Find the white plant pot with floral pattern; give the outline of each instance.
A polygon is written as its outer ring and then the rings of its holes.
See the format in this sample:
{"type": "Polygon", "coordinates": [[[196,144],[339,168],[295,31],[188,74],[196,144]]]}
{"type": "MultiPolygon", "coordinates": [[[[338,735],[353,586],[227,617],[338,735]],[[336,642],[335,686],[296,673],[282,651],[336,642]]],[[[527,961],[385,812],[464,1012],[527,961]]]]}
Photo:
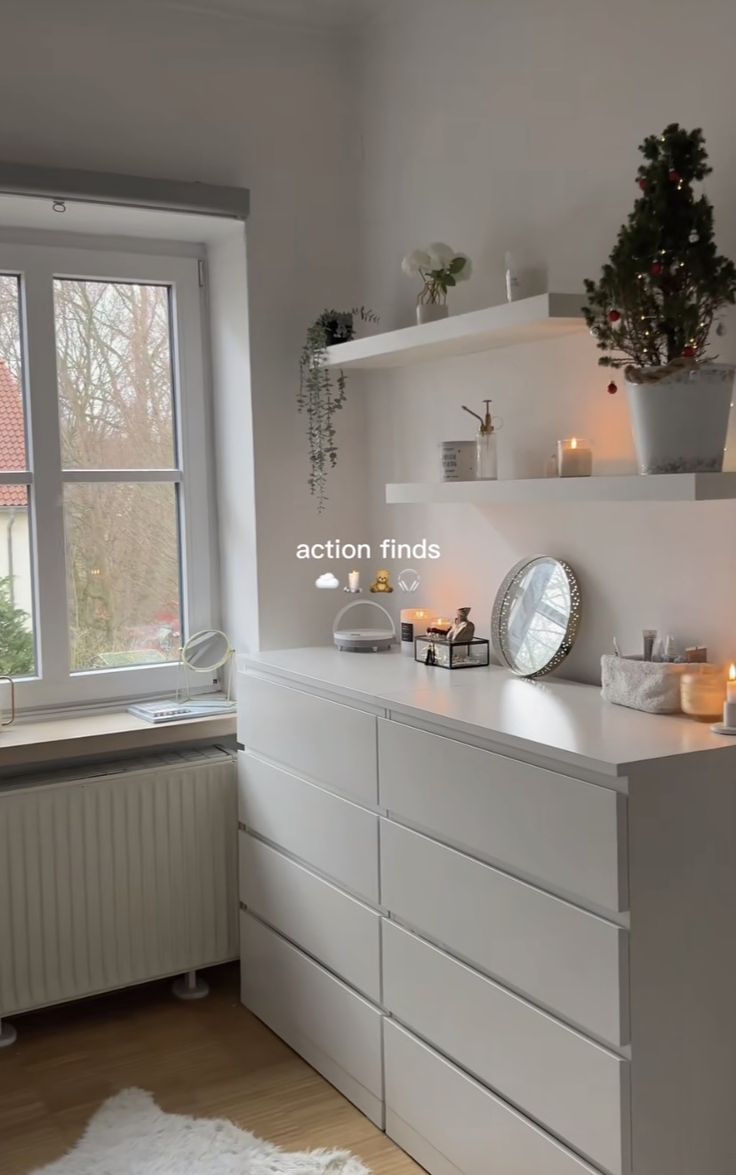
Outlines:
{"type": "Polygon", "coordinates": [[[641,474],[718,472],[722,470],[736,366],[728,364],[706,363],[674,372],[655,382],[627,383],[628,400],[637,459],[641,474]]]}

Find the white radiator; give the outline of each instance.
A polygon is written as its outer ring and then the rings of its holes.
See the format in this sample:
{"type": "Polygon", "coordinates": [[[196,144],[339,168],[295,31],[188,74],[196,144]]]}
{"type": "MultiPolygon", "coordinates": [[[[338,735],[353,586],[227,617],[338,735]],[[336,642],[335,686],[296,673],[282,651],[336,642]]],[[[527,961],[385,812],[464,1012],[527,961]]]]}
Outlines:
{"type": "Polygon", "coordinates": [[[237,797],[235,764],[230,754],[215,748],[158,755],[0,787],[0,1017],[237,958],[237,797]]]}

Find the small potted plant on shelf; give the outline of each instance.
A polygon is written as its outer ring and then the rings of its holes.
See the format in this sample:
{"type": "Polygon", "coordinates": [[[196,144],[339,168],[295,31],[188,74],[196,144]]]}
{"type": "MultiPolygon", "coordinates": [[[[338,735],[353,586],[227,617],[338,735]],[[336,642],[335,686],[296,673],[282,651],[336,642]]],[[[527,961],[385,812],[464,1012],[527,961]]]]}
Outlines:
{"type": "Polygon", "coordinates": [[[338,451],[333,417],[345,402],[347,379],[343,371],[326,366],[327,347],[353,340],[356,320],[365,323],[376,323],[380,320],[373,311],[364,307],[357,307],[348,311],[324,310],[308,329],[300,357],[300,377],[297,401],[298,410],[306,414],[310,464],[309,484],[310,492],[317,498],[317,511],[322,512],[327,501],[326,488],[328,471],[336,467],[338,451]]]}
{"type": "Polygon", "coordinates": [[[449,312],[446,300],[448,289],[470,278],[472,270],[471,260],[463,253],[458,253],[449,246],[441,242],[435,242],[425,250],[415,249],[402,260],[402,271],[409,276],[419,276],[424,284],[417,298],[417,320],[419,324],[447,317],[449,312]]]}
{"type": "MultiPolygon", "coordinates": [[[[639,148],[644,158],[636,176],[640,193],[597,283],[586,279],[587,304],[582,313],[603,354],[599,364],[624,370],[639,468],[642,474],[721,471],[734,378],[734,365],[715,363],[707,352],[713,326],[717,335],[724,333],[717,312],[736,301],[736,269],[733,262],[717,253],[714,241],[713,208],[705,195],[697,195],[693,187],[711,172],[701,129],[688,132],[673,122],[659,135],[648,136],[639,148]]],[[[618,390],[612,380],[608,392],[618,390]]]]}

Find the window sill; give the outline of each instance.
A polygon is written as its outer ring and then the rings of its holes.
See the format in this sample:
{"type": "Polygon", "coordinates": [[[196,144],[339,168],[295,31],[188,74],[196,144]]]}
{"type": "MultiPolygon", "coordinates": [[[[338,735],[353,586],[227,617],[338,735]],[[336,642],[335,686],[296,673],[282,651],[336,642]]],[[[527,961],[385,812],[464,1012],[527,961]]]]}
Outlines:
{"type": "Polygon", "coordinates": [[[37,766],[91,757],[105,757],[120,753],[188,745],[233,737],[236,729],[236,716],[232,714],[209,716],[190,720],[153,725],[125,711],[118,711],[94,715],[27,721],[19,720],[16,724],[0,729],[0,771],[4,774],[10,769],[32,769],[37,766]]]}

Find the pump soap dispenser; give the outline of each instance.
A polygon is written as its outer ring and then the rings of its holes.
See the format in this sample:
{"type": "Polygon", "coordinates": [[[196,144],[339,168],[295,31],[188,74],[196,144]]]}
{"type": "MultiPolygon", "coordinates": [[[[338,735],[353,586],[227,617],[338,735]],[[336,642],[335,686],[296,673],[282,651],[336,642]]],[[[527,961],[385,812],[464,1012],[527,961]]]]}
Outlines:
{"type": "Polygon", "coordinates": [[[500,426],[500,422],[497,417],[492,417],[490,408],[491,400],[484,400],[486,408],[485,418],[464,405],[462,406],[464,410],[480,421],[480,427],[476,440],[476,480],[497,480],[497,456],[496,433],[500,426]]]}

